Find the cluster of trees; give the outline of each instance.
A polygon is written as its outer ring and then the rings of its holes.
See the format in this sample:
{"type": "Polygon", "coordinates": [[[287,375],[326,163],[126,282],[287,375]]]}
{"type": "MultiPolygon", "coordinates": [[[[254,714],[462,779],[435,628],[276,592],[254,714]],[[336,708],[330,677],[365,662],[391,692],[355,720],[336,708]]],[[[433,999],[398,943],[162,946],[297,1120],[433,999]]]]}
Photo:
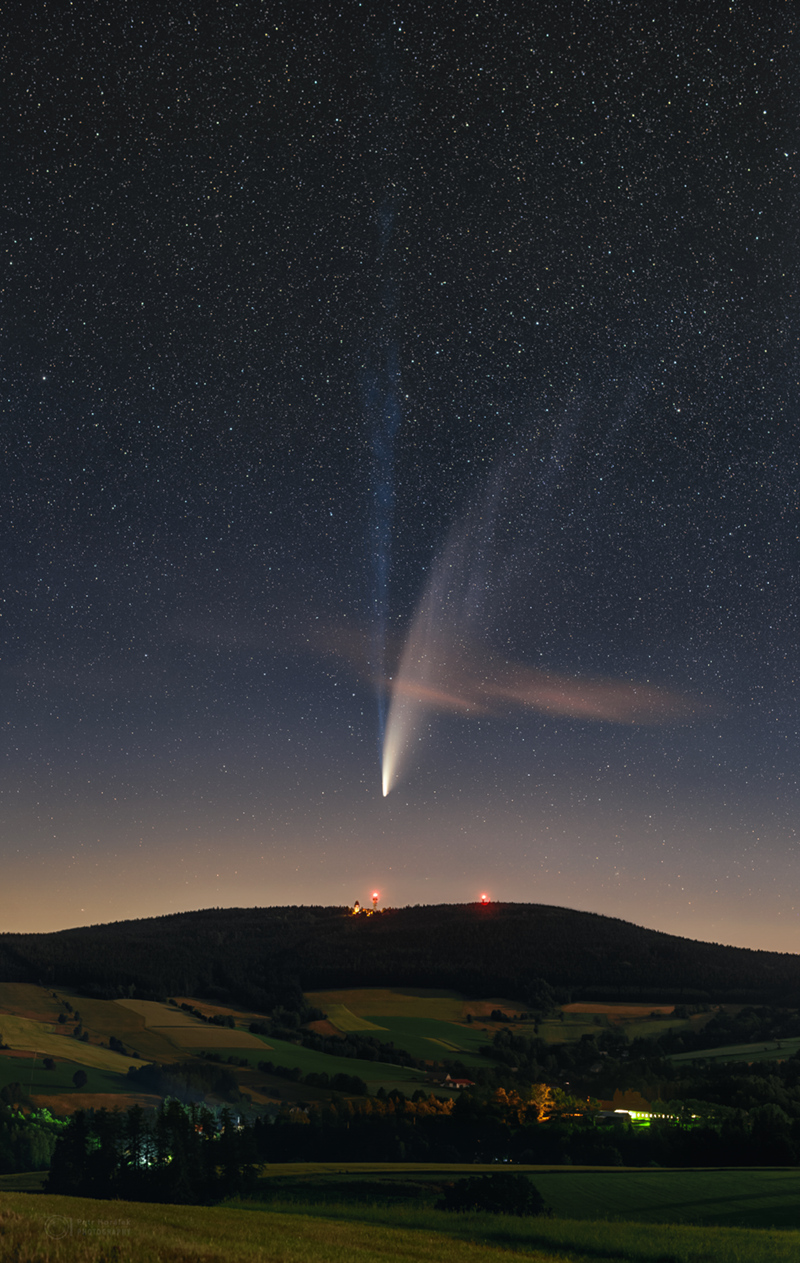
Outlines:
{"type": "Polygon", "coordinates": [[[369,1092],[365,1081],[359,1077],[340,1072],[329,1075],[325,1072],[310,1072],[303,1075],[298,1067],[287,1067],[268,1061],[259,1062],[259,1069],[262,1073],[284,1078],[292,1082],[304,1084],[308,1086],[354,1095],[366,1096],[369,1092]]]}
{"type": "Polygon", "coordinates": [[[800,1158],[800,1060],[787,1075],[764,1076],[757,1087],[739,1068],[708,1093],[729,1101],[687,1097],[654,1104],[664,1117],[640,1128],[621,1120],[611,1123],[564,1091],[540,1083],[529,1088],[481,1090],[450,1099],[417,1091],[411,1099],[397,1091],[366,1099],[283,1106],[274,1121],[240,1122],[226,1107],[216,1114],[204,1106],[169,1100],[148,1117],[138,1106],[124,1113],[78,1111],[66,1126],[34,1115],[27,1118],[0,1105],[0,1170],[51,1169],[47,1190],[73,1195],[203,1203],[250,1190],[258,1163],[352,1161],[501,1162],[649,1166],[796,1164],[800,1158]]]}
{"type": "Polygon", "coordinates": [[[196,1007],[186,1002],[179,1003],[171,998],[168,1001],[169,1004],[195,1017],[205,1023],[230,1029],[234,1029],[236,1024],[235,1019],[232,1014],[222,1014],[218,1013],[209,1015],[204,1013],[196,1007]]]}
{"type": "Polygon", "coordinates": [[[236,1103],[242,1099],[236,1078],[232,1070],[210,1059],[167,1064],[151,1063],[138,1067],[130,1067],[126,1075],[133,1088],[165,1097],[174,1097],[185,1103],[198,1103],[210,1094],[225,1102],[236,1103]]]}
{"type": "Polygon", "coordinates": [[[45,1191],[66,1195],[191,1204],[205,1204],[249,1191],[257,1176],[254,1128],[236,1120],[227,1108],[215,1114],[205,1107],[187,1106],[175,1100],[167,1100],[152,1118],[136,1105],[126,1112],[76,1111],[55,1144],[45,1191]]]}
{"type": "Polygon", "coordinates": [[[19,1083],[6,1085],[0,1094],[0,1174],[45,1170],[49,1167],[59,1133],[64,1126],[45,1109],[30,1111],[24,1115],[20,1112],[20,1106],[29,1104],[26,1092],[19,1083]]]}
{"type": "MultiPolygon", "coordinates": [[[[800,1011],[774,1006],[747,1006],[736,1013],[721,1008],[707,1023],[697,1029],[667,1029],[663,1034],[646,1042],[646,1049],[668,1056],[681,1052],[698,1051],[724,1046],[760,1042],[776,1042],[800,1036],[800,1011]]],[[[645,1043],[634,1040],[631,1051],[634,1055],[645,1047],[645,1043]]],[[[679,1017],[686,1010],[676,1009],[674,1016],[679,1017]]]]}
{"type": "Polygon", "coordinates": [[[467,1177],[446,1185],[442,1196],[436,1203],[436,1209],[459,1212],[484,1212],[536,1217],[552,1214],[551,1208],[547,1207],[540,1193],[524,1175],[503,1173],[467,1177]]]}
{"type": "Polygon", "coordinates": [[[384,1098],[283,1107],[274,1124],[255,1122],[258,1156],[272,1162],[384,1161],[437,1162],[514,1162],[534,1164],[577,1164],[613,1166],[795,1165],[800,1157],[800,1117],[793,1117],[774,1101],[763,1101],[747,1110],[693,1099],[672,1100],[660,1106],[666,1116],[645,1127],[631,1126],[625,1119],[609,1122],[582,1101],[541,1084],[518,1092],[502,1089],[463,1094],[453,1101],[417,1094],[409,1101],[397,1090],[384,1098]]]}

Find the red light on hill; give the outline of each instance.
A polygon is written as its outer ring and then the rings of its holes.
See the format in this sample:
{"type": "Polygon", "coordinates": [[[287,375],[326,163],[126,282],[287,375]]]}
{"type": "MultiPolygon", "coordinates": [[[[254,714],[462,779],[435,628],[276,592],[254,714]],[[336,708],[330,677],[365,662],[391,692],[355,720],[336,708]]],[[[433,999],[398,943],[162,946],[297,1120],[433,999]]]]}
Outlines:
{"type": "Polygon", "coordinates": [[[379,898],[379,892],[373,892],[372,897],[373,901],[377,901],[379,898]]]}
{"type": "Polygon", "coordinates": [[[490,902],[488,893],[482,893],[480,901],[483,906],[490,902]]]}

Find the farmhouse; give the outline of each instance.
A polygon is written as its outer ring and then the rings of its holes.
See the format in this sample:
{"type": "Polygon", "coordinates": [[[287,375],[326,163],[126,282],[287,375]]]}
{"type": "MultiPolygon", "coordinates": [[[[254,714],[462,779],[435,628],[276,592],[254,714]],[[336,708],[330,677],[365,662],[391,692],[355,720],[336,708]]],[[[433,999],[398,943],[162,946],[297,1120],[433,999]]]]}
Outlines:
{"type": "Polygon", "coordinates": [[[449,1073],[443,1078],[432,1078],[428,1081],[436,1086],[462,1090],[474,1087],[475,1083],[465,1078],[453,1078],[449,1073]]]}

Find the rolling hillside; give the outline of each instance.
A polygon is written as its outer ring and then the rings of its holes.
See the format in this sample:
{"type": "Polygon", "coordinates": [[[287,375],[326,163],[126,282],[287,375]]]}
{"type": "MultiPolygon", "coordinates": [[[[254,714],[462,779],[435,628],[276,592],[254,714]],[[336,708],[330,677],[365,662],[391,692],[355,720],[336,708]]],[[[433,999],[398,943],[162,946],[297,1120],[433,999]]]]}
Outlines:
{"type": "Polygon", "coordinates": [[[535,1005],[541,979],[579,999],[679,1000],[705,996],[721,1001],[797,1003],[800,992],[800,956],[755,951],[684,939],[595,914],[536,904],[411,906],[370,917],[350,917],[345,909],[313,907],[217,909],[33,935],[0,935],[0,980],[70,985],[108,996],[134,995],[156,998],[170,994],[229,996],[261,1009],[296,1000],[301,990],[386,986],[452,988],[474,995],[507,994],[535,1005]]]}

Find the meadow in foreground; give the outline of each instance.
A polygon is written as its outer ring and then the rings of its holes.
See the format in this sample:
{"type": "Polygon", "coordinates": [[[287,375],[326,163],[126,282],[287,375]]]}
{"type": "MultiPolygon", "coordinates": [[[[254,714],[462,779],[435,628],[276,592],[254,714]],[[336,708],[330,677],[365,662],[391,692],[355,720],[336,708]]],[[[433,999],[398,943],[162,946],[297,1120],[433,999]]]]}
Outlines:
{"type": "Polygon", "coordinates": [[[354,1259],[368,1263],[457,1263],[500,1263],[519,1256],[531,1263],[595,1263],[598,1259],[636,1263],[793,1263],[800,1255],[800,1232],[683,1227],[546,1220],[483,1215],[448,1215],[443,1212],[375,1209],[368,1223],[362,1212],[357,1223],[347,1218],[345,1206],[314,1216],[244,1207],[197,1208],[19,1194],[0,1194],[0,1256],[21,1263],[106,1263],[238,1263],[245,1260],[267,1263],[342,1263],[354,1259]]]}

